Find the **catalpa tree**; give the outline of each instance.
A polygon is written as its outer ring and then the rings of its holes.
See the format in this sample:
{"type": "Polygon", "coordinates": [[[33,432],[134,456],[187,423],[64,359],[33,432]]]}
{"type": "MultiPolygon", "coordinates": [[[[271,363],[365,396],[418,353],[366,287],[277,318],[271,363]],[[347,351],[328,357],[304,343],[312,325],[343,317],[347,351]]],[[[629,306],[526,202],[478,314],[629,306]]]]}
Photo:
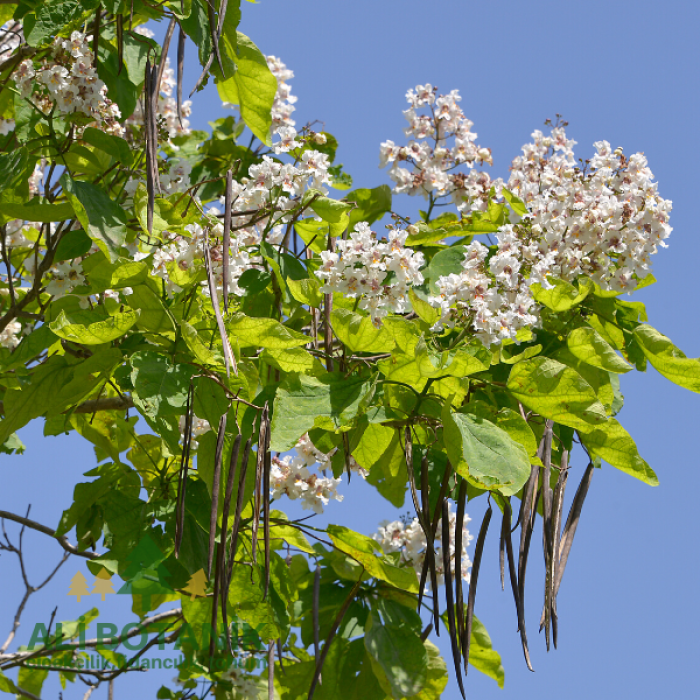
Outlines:
{"type": "MultiPolygon", "coordinates": [[[[576,160],[565,122],[548,123],[512,162],[508,181],[490,177],[491,149],[478,144],[456,90],[443,95],[427,84],[408,91],[406,141],[381,143],[380,156],[397,192],[421,197],[427,202],[416,221],[395,210],[389,185],[357,189],[334,159],[338,143],[331,134],[294,124],[289,69],[238,31],[240,1],[34,0],[0,6],[0,243],[0,444],[6,456],[23,452],[17,430],[41,418],[46,436],[75,433],[94,445],[96,460],[53,527],[20,513],[0,511],[3,519],[47,534],[70,556],[86,559],[102,598],[116,589],[132,596],[136,631],[110,638],[110,648],[79,636],[96,611],[58,628],[50,618],[39,644],[17,648],[15,636],[26,601],[36,590],[29,582],[0,655],[0,691],[35,698],[49,673],[96,688],[135,668],[143,649],[129,659],[127,641],[138,632],[183,654],[176,685],[161,688],[158,698],[191,698],[200,681],[218,698],[439,698],[447,682],[447,666],[429,637],[448,634],[459,689],[469,665],[503,683],[504,668],[474,610],[483,549],[498,542],[502,583],[510,589],[526,664],[530,663],[525,617],[528,552],[536,528],[543,540],[545,583],[538,595],[546,646],[557,645],[557,597],[588,489],[603,462],[653,486],[658,479],[616,417],[622,406],[619,375],[651,365],[679,386],[700,392],[700,365],[647,323],[644,305],[623,295],[653,283],[651,257],[669,236],[671,203],[660,196],[645,158],[597,141],[588,160],[576,160]],[[353,473],[395,506],[412,503],[415,516],[381,525],[374,536],[285,516],[286,498],[320,514],[353,473]],[[185,53],[195,49],[202,69],[192,94],[211,81],[233,114],[213,122],[211,133],[190,130],[183,72],[185,53]],[[475,538],[468,531],[467,501],[489,502],[475,538]],[[94,650],[112,664],[102,671],[75,667],[94,650]],[[570,510],[563,507],[569,477],[577,484],[570,510]],[[165,25],[162,45],[148,27],[165,25]]],[[[24,561],[21,541],[7,534],[1,548],[24,561]]],[[[71,594],[90,595],[83,576],[71,594]]]]}

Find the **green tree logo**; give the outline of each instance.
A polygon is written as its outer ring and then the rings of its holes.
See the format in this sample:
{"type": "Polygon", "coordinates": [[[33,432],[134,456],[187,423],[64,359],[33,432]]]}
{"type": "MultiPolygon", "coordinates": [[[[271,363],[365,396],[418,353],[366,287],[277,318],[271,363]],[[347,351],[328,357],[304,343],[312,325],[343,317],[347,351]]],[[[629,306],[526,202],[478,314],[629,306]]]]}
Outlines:
{"type": "Polygon", "coordinates": [[[168,595],[175,592],[166,580],[171,575],[162,563],[166,557],[148,535],[145,534],[127,558],[128,565],[122,575],[127,579],[125,583],[116,593],[123,594],[129,594],[133,596],[141,596],[141,607],[143,611],[149,610],[152,596],[168,595]]]}

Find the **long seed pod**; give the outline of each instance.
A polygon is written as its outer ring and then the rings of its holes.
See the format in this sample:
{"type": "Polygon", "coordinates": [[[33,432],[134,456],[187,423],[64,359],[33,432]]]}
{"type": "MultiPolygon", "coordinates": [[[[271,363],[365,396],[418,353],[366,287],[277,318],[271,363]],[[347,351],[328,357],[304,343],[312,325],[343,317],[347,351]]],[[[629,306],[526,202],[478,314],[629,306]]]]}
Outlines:
{"type": "Polygon", "coordinates": [[[146,97],[149,101],[149,120],[147,126],[148,132],[150,136],[151,150],[151,165],[153,172],[154,189],[162,195],[162,190],[160,180],[158,166],[158,130],[157,121],[158,109],[157,104],[159,92],[159,85],[156,79],[157,69],[155,62],[150,69],[150,80],[149,85],[150,89],[149,93],[146,97]]]}
{"type": "MultiPolygon", "coordinates": [[[[228,521],[231,501],[242,437],[240,433],[235,438],[232,448],[225,492],[224,502],[222,512],[222,523],[220,539],[219,555],[221,558],[220,574],[221,578],[220,591],[221,599],[222,613],[228,649],[233,656],[232,644],[228,622],[227,611],[227,590],[225,568],[225,559],[224,555],[227,536],[228,521]]],[[[219,575],[219,562],[217,558],[217,575],[219,575]]]]}
{"type": "Polygon", "coordinates": [[[512,544],[510,527],[512,518],[512,509],[509,497],[504,497],[504,506],[502,530],[501,538],[505,540],[505,547],[508,560],[510,582],[513,596],[516,608],[516,612],[519,611],[520,605],[518,591],[517,571],[516,570],[512,544]]]}
{"type": "Polygon", "coordinates": [[[201,86],[207,77],[214,59],[214,55],[212,53],[204,66],[203,70],[196,82],[194,87],[189,95],[190,99],[198,89],[199,90],[201,86]]]}
{"type": "Polygon", "coordinates": [[[319,659],[316,665],[312,681],[307,698],[307,700],[312,700],[314,692],[319,680],[323,665],[331,644],[346,613],[357,593],[361,585],[364,572],[364,566],[357,581],[346,598],[333,623],[325,640],[324,646],[319,659]]]}
{"type": "Polygon", "coordinates": [[[275,656],[275,641],[271,640],[269,643],[268,652],[268,700],[274,700],[275,696],[274,687],[274,670],[275,666],[274,662],[275,656]]]}
{"type": "Polygon", "coordinates": [[[145,151],[146,153],[146,168],[147,204],[147,226],[148,234],[152,235],[155,195],[153,141],[151,124],[152,118],[152,102],[150,98],[152,90],[151,84],[152,74],[149,60],[147,60],[145,67],[144,92],[144,128],[146,143],[145,151]]]}
{"type": "Polygon", "coordinates": [[[252,559],[254,564],[257,563],[257,544],[260,514],[262,503],[262,484],[267,438],[268,417],[269,407],[267,402],[266,402],[261,415],[258,439],[254,494],[254,503],[252,527],[252,559]]]}
{"type": "Polygon", "coordinates": [[[527,640],[525,623],[524,606],[525,577],[530,540],[532,532],[532,518],[531,513],[534,491],[535,493],[540,468],[534,464],[531,469],[531,475],[524,489],[521,511],[521,534],[518,561],[518,600],[519,604],[517,609],[518,623],[525,659],[529,670],[534,671],[531,664],[527,640]]]}
{"type": "Polygon", "coordinates": [[[216,29],[217,37],[220,40],[223,31],[223,27],[227,10],[228,0],[222,0],[218,12],[218,20],[216,29]]]}
{"type": "Polygon", "coordinates": [[[593,464],[590,462],[583,476],[573,500],[561,540],[561,551],[559,565],[554,585],[554,598],[556,599],[576,531],[580,518],[582,507],[589,489],[594,469],[593,464]]]}
{"type": "Polygon", "coordinates": [[[492,515],[492,508],[489,502],[489,506],[484,516],[477,539],[470,579],[466,619],[466,625],[463,649],[465,674],[468,674],[468,666],[470,646],[473,623],[475,599],[477,590],[478,579],[485,541],[492,515]]]}
{"type": "Polygon", "coordinates": [[[252,437],[246,441],[241,462],[241,472],[239,478],[238,485],[236,509],[231,534],[231,538],[229,550],[229,557],[226,578],[226,587],[228,596],[228,590],[232,576],[232,570],[236,552],[241,516],[242,512],[248,463],[252,447],[252,437]]]}
{"type": "Polygon", "coordinates": [[[123,37],[124,27],[124,17],[120,14],[116,14],[116,35],[118,58],[118,68],[117,75],[120,76],[124,63],[123,59],[124,57],[124,41],[123,37]]]}
{"type": "Polygon", "coordinates": [[[177,115],[181,128],[183,124],[182,111],[182,94],[184,71],[184,64],[186,40],[186,34],[180,26],[178,36],[177,67],[177,82],[176,95],[177,115]]]}
{"type": "Polygon", "coordinates": [[[214,5],[214,0],[207,0],[207,6],[210,32],[214,53],[215,56],[223,77],[225,77],[225,73],[221,57],[217,32],[217,22],[214,5]]]}
{"type": "Polygon", "coordinates": [[[99,4],[96,11],[95,22],[95,27],[93,33],[93,45],[92,50],[94,58],[94,66],[97,70],[98,51],[101,28],[102,5],[99,4]]]}
{"type": "Polygon", "coordinates": [[[269,410],[267,416],[266,437],[263,464],[263,476],[262,489],[263,511],[264,551],[264,573],[265,575],[263,600],[267,597],[270,581],[270,491],[271,469],[271,453],[270,448],[271,430],[269,410]]]}
{"type": "Polygon", "coordinates": [[[545,568],[544,615],[544,626],[547,651],[551,647],[551,607],[553,588],[553,546],[552,513],[553,492],[550,485],[551,481],[551,465],[553,429],[553,421],[547,420],[545,424],[545,433],[544,466],[541,471],[543,508],[543,549],[545,568]]]}
{"type": "Polygon", "coordinates": [[[215,454],[212,488],[212,504],[210,516],[209,544],[208,555],[208,577],[210,577],[214,554],[216,535],[221,471],[224,443],[225,432],[227,421],[227,414],[223,413],[219,421],[215,454]]]}
{"type": "MultiPolygon", "coordinates": [[[[421,505],[423,514],[423,518],[426,523],[431,522],[429,506],[429,482],[428,463],[427,452],[421,460],[421,505]]],[[[427,576],[428,555],[426,555],[422,569],[420,581],[418,603],[419,610],[421,607],[427,576]]]]}
{"type": "MultiPolygon", "coordinates": [[[[313,608],[312,612],[313,616],[314,653],[314,659],[317,666],[318,666],[320,654],[320,624],[319,620],[320,600],[321,568],[317,563],[314,578],[313,603],[313,608]]],[[[318,682],[321,682],[320,677],[318,682]]]]}
{"type": "MultiPolygon", "coordinates": [[[[560,546],[560,536],[562,512],[566,485],[568,478],[568,451],[564,449],[562,453],[560,465],[560,473],[554,490],[553,501],[553,522],[552,526],[553,538],[553,567],[552,582],[556,581],[559,568],[560,546]]],[[[558,628],[558,623],[556,609],[556,599],[554,595],[554,590],[552,587],[551,613],[553,642],[555,649],[557,648],[558,628]]]]}
{"type": "Polygon", "coordinates": [[[228,314],[229,284],[230,286],[230,245],[231,223],[232,193],[232,171],[230,168],[226,174],[224,214],[223,249],[223,294],[224,312],[228,314]]]}
{"type": "Polygon", "coordinates": [[[420,505],[416,485],[413,464],[413,446],[410,426],[406,426],[404,430],[404,453],[411,492],[415,512],[423,531],[427,539],[429,525],[424,519],[423,514],[423,510],[420,505]]]}
{"type": "Polygon", "coordinates": [[[235,375],[238,375],[237,363],[227,335],[226,330],[219,306],[217,290],[212,268],[209,246],[208,232],[205,228],[205,241],[204,250],[205,264],[212,305],[215,315],[219,332],[222,342],[226,367],[227,377],[230,376],[230,367],[232,367],[235,375]]]}
{"type": "MultiPolygon", "coordinates": [[[[324,347],[326,358],[326,367],[329,372],[333,372],[333,360],[331,356],[332,346],[332,329],[330,321],[331,317],[333,298],[332,294],[324,294],[324,347]]],[[[329,234],[328,239],[327,250],[334,253],[335,247],[335,238],[329,234]]]]}
{"type": "Polygon", "coordinates": [[[178,559],[183,533],[185,506],[186,488],[192,432],[193,416],[193,386],[190,385],[187,396],[182,456],[178,479],[178,485],[176,507],[175,555],[178,559]]]}
{"type": "Polygon", "coordinates": [[[466,501],[467,495],[467,485],[466,480],[462,478],[460,484],[458,495],[456,519],[455,548],[455,579],[456,593],[457,615],[459,638],[463,647],[464,642],[465,628],[463,594],[462,561],[463,533],[466,501]]]}
{"type": "MultiPolygon", "coordinates": [[[[458,639],[458,632],[455,621],[455,609],[450,560],[450,544],[449,502],[446,498],[442,504],[442,544],[443,566],[445,581],[445,590],[449,632],[454,665],[457,677],[459,687],[462,697],[465,698],[461,669],[460,649],[458,639]]],[[[456,576],[460,578],[460,574],[456,572],[456,576]]]]}
{"type": "Polygon", "coordinates": [[[160,92],[162,80],[168,55],[169,47],[175,28],[177,24],[177,20],[173,17],[170,22],[166,31],[161,50],[161,55],[155,85],[156,95],[160,92]]]}

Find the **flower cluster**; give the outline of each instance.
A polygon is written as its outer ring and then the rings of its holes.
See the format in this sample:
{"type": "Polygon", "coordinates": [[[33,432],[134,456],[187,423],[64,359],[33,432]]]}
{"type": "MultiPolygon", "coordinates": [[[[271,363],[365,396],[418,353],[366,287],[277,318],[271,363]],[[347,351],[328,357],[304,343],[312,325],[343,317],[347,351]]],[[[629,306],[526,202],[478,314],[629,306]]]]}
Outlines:
{"type": "Polygon", "coordinates": [[[318,462],[320,471],[325,472],[330,466],[332,453],[326,454],[319,451],[305,434],[298,442],[295,447],[296,455],[288,455],[282,458],[274,457],[272,461],[271,476],[271,489],[273,498],[277,499],[283,495],[287,495],[292,500],[302,499],[302,508],[312,510],[316,513],[320,514],[331,499],[342,501],[344,497],[337,493],[337,488],[342,480],[313,473],[308,469],[318,462]]]}
{"type": "Polygon", "coordinates": [[[0,332],[0,346],[12,350],[19,344],[20,340],[18,336],[21,332],[22,328],[20,323],[16,321],[10,321],[6,327],[0,332]]]}
{"type": "MultiPolygon", "coordinates": [[[[400,520],[391,522],[383,521],[373,536],[374,540],[378,542],[385,553],[400,552],[401,556],[401,561],[413,567],[419,576],[422,570],[426,554],[427,540],[417,518],[413,518],[409,524],[400,520]]],[[[471,519],[465,513],[462,537],[461,568],[460,576],[468,582],[470,577],[471,562],[467,553],[467,548],[473,537],[469,532],[466,525],[471,519]]],[[[446,545],[442,541],[442,519],[440,519],[434,543],[435,547],[435,562],[438,585],[442,585],[444,581],[444,570],[442,548],[446,545]]],[[[454,575],[455,567],[455,538],[457,530],[456,513],[451,512],[449,525],[450,537],[449,547],[450,559],[450,567],[454,575]]]]}
{"type": "Polygon", "coordinates": [[[538,130],[532,134],[534,142],[523,147],[523,155],[515,158],[512,164],[508,188],[526,202],[531,215],[531,231],[518,233],[522,254],[540,268],[540,278],[548,274],[569,281],[586,274],[605,290],[630,291],[651,271],[650,256],[656,253],[673,230],[668,224],[672,203],[660,197],[646,158],[641,152],[626,157],[620,147],[613,151],[608,141],[595,142],[596,154],[583,168],[577,168],[573,153],[574,141],[567,139],[564,126],[556,126],[548,137],[538,130]]]}
{"type": "Polygon", "coordinates": [[[477,134],[470,130],[474,123],[466,118],[458,104],[461,98],[456,89],[445,95],[437,95],[437,89],[428,84],[417,86],[415,90],[409,90],[406,95],[410,108],[404,112],[409,125],[403,132],[411,139],[406,146],[398,146],[392,141],[382,142],[380,150],[380,167],[391,165],[389,175],[396,184],[394,193],[419,194],[432,201],[449,196],[460,211],[467,209],[485,209],[491,187],[500,182],[492,182],[488,174],[482,171],[472,170],[475,165],[485,163],[492,164],[491,150],[475,144],[477,134]],[[460,166],[465,166],[469,169],[468,173],[455,171],[460,166]],[[413,165],[412,169],[403,167],[403,163],[413,165]]]}
{"type": "MultiPolygon", "coordinates": [[[[156,108],[158,128],[167,132],[170,139],[177,136],[191,134],[190,123],[186,117],[191,116],[191,101],[187,100],[181,104],[182,121],[178,118],[177,109],[177,102],[173,95],[176,84],[175,73],[171,66],[169,57],[166,58],[162,79],[159,87],[156,108]]],[[[133,114],[126,121],[126,127],[142,127],[144,123],[144,114],[142,102],[139,101],[133,114]]],[[[153,38],[155,33],[143,26],[139,26],[133,31],[148,38],[153,38]]]]}
{"type": "Polygon", "coordinates": [[[520,329],[537,325],[539,318],[530,287],[531,281],[544,281],[539,277],[525,278],[521,271],[521,262],[515,242],[517,238],[509,225],[498,232],[498,251],[486,263],[489,249],[475,240],[468,246],[460,273],[440,277],[437,282],[439,294],[429,297],[429,303],[440,310],[441,316],[435,326],[436,331],[444,326],[453,327],[456,323],[472,329],[479,340],[487,347],[506,338],[514,338],[520,329]]]}
{"type": "Polygon", "coordinates": [[[337,252],[325,251],[321,253],[322,266],[315,274],[325,283],[321,290],[325,293],[339,292],[350,298],[360,298],[359,307],[368,310],[374,324],[379,327],[382,318],[390,312],[401,313],[406,310],[407,294],[410,286],[423,284],[423,277],[420,271],[425,262],[423,254],[406,247],[407,231],[391,229],[386,240],[379,240],[368,224],[359,222],[347,240],[338,240],[337,252]]]}
{"type": "Polygon", "coordinates": [[[20,46],[23,40],[23,35],[22,24],[14,20],[10,19],[0,27],[0,60],[4,60],[15,50],[20,46]]]}
{"type": "MultiPolygon", "coordinates": [[[[196,444],[198,438],[205,433],[211,430],[210,424],[204,419],[199,418],[193,414],[192,431],[191,436],[194,443],[193,447],[196,448],[196,444]]],[[[181,434],[184,436],[186,416],[181,416],[179,420],[179,429],[181,434]]]]}
{"type": "Polygon", "coordinates": [[[277,132],[280,127],[291,127],[295,126],[295,122],[290,116],[295,109],[294,104],[297,100],[297,97],[291,94],[291,88],[287,81],[294,77],[294,73],[278,58],[272,55],[266,57],[267,64],[277,81],[277,89],[272,108],[272,129],[273,133],[277,132]]]}
{"type": "Polygon", "coordinates": [[[36,68],[31,59],[24,60],[14,72],[13,77],[21,95],[32,100],[44,113],[50,112],[54,105],[63,114],[81,113],[93,119],[96,126],[109,133],[120,135],[124,132],[119,120],[121,115],[118,107],[107,96],[107,88],[99,78],[93,64],[94,56],[88,44],[93,38],[75,30],[69,40],[57,37],[54,43],[50,60],[44,59],[40,67],[36,68]]]}

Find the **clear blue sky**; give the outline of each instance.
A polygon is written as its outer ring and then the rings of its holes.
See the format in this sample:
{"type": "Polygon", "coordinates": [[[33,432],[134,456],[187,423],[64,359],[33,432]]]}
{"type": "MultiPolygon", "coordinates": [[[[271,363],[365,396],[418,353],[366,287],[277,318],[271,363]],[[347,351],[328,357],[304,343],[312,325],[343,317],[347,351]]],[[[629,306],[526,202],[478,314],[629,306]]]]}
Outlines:
{"type": "MultiPolygon", "coordinates": [[[[339,158],[358,186],[372,187],[389,180],[377,166],[380,141],[402,141],[404,92],[419,83],[431,82],[445,92],[459,88],[465,113],[475,124],[479,143],[493,148],[495,175],[506,176],[510,160],[546,118],[561,112],[570,123],[569,135],[578,141],[577,156],[590,157],[594,140],[605,139],[629,153],[644,150],[664,197],[674,200],[670,247],[655,257],[654,274],[659,282],[634,297],[646,303],[651,323],[691,356],[700,356],[696,166],[700,160],[698,90],[700,5],[696,2],[596,0],[579,3],[541,0],[488,2],[395,0],[340,2],[266,0],[257,5],[244,2],[241,28],[264,52],[277,55],[293,69],[298,125],[319,118],[340,141],[339,158]]],[[[536,630],[541,608],[541,551],[533,550],[527,592],[527,616],[535,674],[528,672],[522,659],[511,596],[499,590],[496,528],[490,533],[475,607],[503,658],[506,674],[505,690],[473,671],[466,683],[467,697],[485,699],[565,697],[569,700],[621,697],[645,699],[690,697],[697,680],[699,604],[696,592],[700,572],[693,498],[700,487],[696,438],[700,398],[668,382],[650,369],[646,375],[626,375],[621,382],[627,404],[619,417],[660,479],[660,487],[650,488],[606,466],[595,474],[559,597],[560,649],[547,655],[536,630]]],[[[72,499],[72,486],[95,462],[89,447],[76,438],[41,438],[38,425],[20,433],[29,448],[24,458],[0,456],[0,508],[22,513],[29,502],[36,518],[53,527],[72,499]]],[[[328,518],[370,534],[382,517],[395,518],[395,511],[357,478],[350,487],[343,485],[344,503],[330,503],[328,518]]],[[[81,562],[70,561],[52,584],[29,604],[19,638],[26,643],[34,621],[46,621],[54,605],[59,604],[57,619],[70,619],[91,606],[92,597],[79,604],[66,596],[69,580],[81,562]]],[[[0,639],[4,639],[21,593],[15,561],[1,557],[0,639]]],[[[29,532],[30,572],[43,572],[61,550],[41,535],[29,532]]],[[[195,97],[192,123],[205,129],[207,120],[223,115],[214,89],[195,97]]],[[[174,674],[154,671],[117,686],[117,698],[136,687],[143,698],[174,674]]],[[[125,614],[128,598],[99,604],[104,617],[125,614]]],[[[395,208],[416,212],[416,200],[395,200],[395,208]]],[[[477,501],[470,512],[476,531],[484,506],[477,501]]],[[[66,689],[64,698],[82,697],[82,686],[66,689]]],[[[573,464],[576,479],[586,467],[579,455],[573,464]]],[[[444,698],[458,698],[456,684],[451,680],[444,698]]],[[[59,686],[47,685],[44,697],[55,696],[59,686]]],[[[197,72],[193,61],[186,74],[192,84],[197,72]]]]}

